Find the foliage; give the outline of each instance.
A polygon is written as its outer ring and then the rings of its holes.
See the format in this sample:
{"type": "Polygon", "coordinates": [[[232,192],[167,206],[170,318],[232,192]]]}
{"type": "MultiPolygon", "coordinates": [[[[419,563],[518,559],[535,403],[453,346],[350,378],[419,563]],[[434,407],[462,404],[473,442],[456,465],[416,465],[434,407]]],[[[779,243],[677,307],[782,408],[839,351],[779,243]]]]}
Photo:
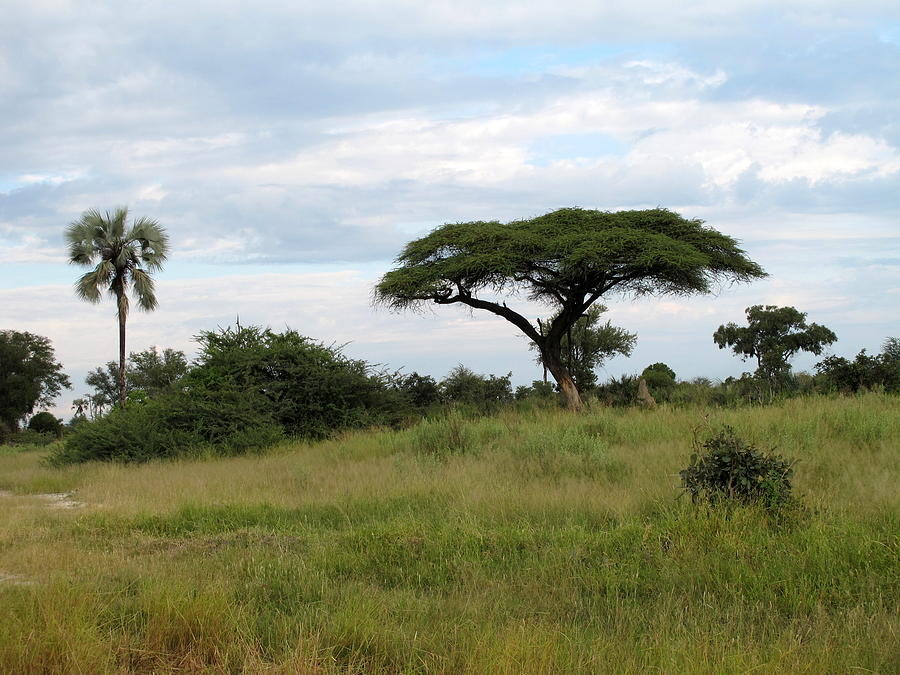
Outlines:
{"type": "MultiPolygon", "coordinates": [[[[154,346],[146,350],[130,353],[125,370],[125,391],[127,399],[135,390],[142,391],[146,397],[154,398],[167,391],[188,372],[188,363],[183,351],[167,348],[161,352],[154,346]]],[[[103,367],[97,367],[85,377],[85,383],[93,389],[93,393],[75,401],[76,410],[89,411],[91,419],[98,416],[114,405],[118,399],[118,364],[112,360],[103,367]]]]}
{"type": "Polygon", "coordinates": [[[442,402],[453,404],[464,404],[472,407],[480,412],[487,412],[513,400],[511,381],[512,372],[502,377],[491,375],[487,376],[476,373],[462,365],[457,365],[439,384],[442,402]]]}
{"type": "Polygon", "coordinates": [[[130,289],[135,295],[141,310],[152,311],[157,305],[154,282],[151,273],[161,269],[168,252],[168,236],[155,220],[144,218],[136,219],[127,230],[128,208],[118,207],[112,215],[92,209],[84,212],[79,220],[69,224],[65,234],[69,247],[69,259],[71,263],[94,268],[77,279],[75,289],[77,296],[91,303],[99,302],[104,291],[116,299],[117,314],[119,326],[119,366],[117,376],[118,402],[123,407],[125,403],[125,326],[130,304],[128,294],[130,289]]]}
{"type": "Polygon", "coordinates": [[[189,395],[199,390],[219,389],[257,394],[266,402],[266,408],[288,434],[309,438],[322,438],[339,429],[397,422],[396,398],[389,395],[388,379],[372,373],[368,363],[343,356],[340,347],[320,344],[290,329],[278,334],[267,328],[238,326],[202,333],[195,338],[201,346],[196,365],[181,384],[189,395]]]}
{"type": "Polygon", "coordinates": [[[374,290],[376,301],[396,310],[420,307],[427,303],[458,304],[489,311],[511,322],[539,347],[541,358],[557,382],[570,408],[581,409],[582,401],[562,357],[562,340],[572,326],[598,299],[610,294],[688,294],[709,292],[713,284],[722,280],[749,281],[766,275],[760,266],[748,259],[735,240],[703,225],[703,221],[686,219],[666,209],[613,212],[567,208],[534,218],[502,224],[496,221],[447,224],[408,244],[397,258],[397,267],[385,274],[374,290]],[[484,294],[522,294],[556,308],[556,313],[544,331],[504,303],[483,298],[484,294]]]}
{"type": "Polygon", "coordinates": [[[706,439],[697,450],[706,450],[702,455],[692,454],[689,466],[680,472],[684,490],[691,495],[693,502],[705,501],[711,504],[722,502],[756,503],[774,511],[793,501],[791,480],[793,462],[773,453],[764,453],[737,436],[733,428],[725,426],[722,430],[706,439]]]}
{"type": "Polygon", "coordinates": [[[129,388],[142,390],[151,398],[159,395],[168,390],[188,372],[188,365],[186,357],[183,351],[167,348],[161,351],[154,346],[143,351],[130,353],[126,371],[126,381],[130,384],[129,388]]]}
{"type": "Polygon", "coordinates": [[[397,392],[400,397],[409,407],[411,412],[418,414],[423,414],[440,403],[441,395],[439,384],[433,377],[414,372],[407,375],[396,373],[388,379],[388,386],[397,392]]]}
{"type": "Polygon", "coordinates": [[[829,329],[816,323],[806,324],[806,314],[793,307],[785,307],[754,305],[746,309],[748,327],[741,327],[733,323],[719,326],[713,335],[714,342],[722,349],[729,346],[741,359],[756,358],[758,367],[755,375],[775,388],[780,388],[788,379],[790,372],[789,359],[798,352],[803,351],[819,355],[825,347],[836,341],[838,337],[829,329]]]}
{"type": "Polygon", "coordinates": [[[824,379],[828,387],[835,390],[855,393],[864,389],[882,388],[888,392],[900,392],[900,340],[892,337],[887,339],[880,354],[870,357],[864,349],[859,352],[853,361],[833,355],[816,364],[817,373],[824,379]]]}
{"type": "Polygon", "coordinates": [[[196,338],[201,347],[197,362],[178,382],[179,386],[154,398],[148,398],[96,420],[79,424],[55,460],[62,463],[92,459],[134,461],[201,453],[237,454],[272,445],[287,435],[305,438],[322,438],[338,430],[401,422],[405,410],[384,377],[370,374],[367,363],[345,357],[337,347],[321,345],[289,329],[280,334],[264,328],[239,326],[203,332],[196,338]]]}
{"type": "Polygon", "coordinates": [[[640,377],[644,379],[651,393],[656,400],[660,402],[669,400],[676,384],[676,373],[664,363],[658,362],[645,368],[640,377]]]}
{"type": "Polygon", "coordinates": [[[50,406],[62,389],[71,387],[70,380],[62,371],[62,365],[55,360],[54,350],[48,338],[30,333],[3,329],[0,333],[0,424],[10,433],[16,430],[20,421],[39,406],[50,406]]]}
{"type": "Polygon", "coordinates": [[[637,397],[640,377],[633,375],[624,374],[617,378],[612,378],[606,383],[597,388],[597,393],[598,399],[606,405],[621,407],[633,405],[637,401],[637,397]]]}
{"type": "Polygon", "coordinates": [[[535,380],[528,386],[521,385],[516,388],[514,396],[517,401],[532,399],[550,399],[556,394],[555,389],[552,383],[541,380],[535,380]]]}
{"type": "Polygon", "coordinates": [[[62,432],[63,425],[62,421],[47,411],[42,411],[33,416],[29,421],[28,428],[38,433],[45,433],[60,436],[62,432]]]}
{"type": "Polygon", "coordinates": [[[264,401],[251,393],[208,391],[202,395],[177,392],[136,405],[114,409],[106,416],[79,424],[67,438],[64,446],[51,456],[51,462],[58,465],[96,460],[103,461],[142,462],[159,458],[170,458],[208,454],[225,455],[241,454],[259,450],[275,444],[284,438],[283,430],[264,409],[264,401]]]}
{"type": "MultiPolygon", "coordinates": [[[[561,352],[562,358],[579,391],[584,393],[594,388],[597,383],[597,371],[606,361],[617,355],[630,356],[637,341],[637,335],[614,325],[609,321],[601,325],[600,318],[607,308],[601,305],[592,305],[571,327],[561,338],[561,352]]],[[[532,342],[531,348],[540,351],[538,345],[532,342]]],[[[544,363],[539,355],[537,360],[539,364],[544,363]]]]}

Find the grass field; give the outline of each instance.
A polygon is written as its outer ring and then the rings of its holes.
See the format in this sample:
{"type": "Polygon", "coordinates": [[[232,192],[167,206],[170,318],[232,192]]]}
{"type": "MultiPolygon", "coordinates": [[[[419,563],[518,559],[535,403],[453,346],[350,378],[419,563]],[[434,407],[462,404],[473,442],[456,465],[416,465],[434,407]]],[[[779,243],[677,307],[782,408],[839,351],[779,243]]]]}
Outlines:
{"type": "Polygon", "coordinates": [[[44,466],[41,450],[0,452],[0,673],[226,672],[273,673],[892,673],[900,671],[900,406],[897,399],[873,394],[856,398],[795,399],[771,407],[734,410],[617,410],[601,408],[576,416],[560,410],[512,411],[472,421],[453,415],[405,430],[354,433],[317,445],[289,444],[261,456],[139,465],[88,464],[61,469],[44,466]],[[797,459],[795,487],[807,511],[778,523],[751,507],[716,513],[679,498],[678,470],[687,464],[695,428],[726,423],[751,442],[797,459]],[[68,493],[82,505],[67,509],[46,493],[68,493]]]}

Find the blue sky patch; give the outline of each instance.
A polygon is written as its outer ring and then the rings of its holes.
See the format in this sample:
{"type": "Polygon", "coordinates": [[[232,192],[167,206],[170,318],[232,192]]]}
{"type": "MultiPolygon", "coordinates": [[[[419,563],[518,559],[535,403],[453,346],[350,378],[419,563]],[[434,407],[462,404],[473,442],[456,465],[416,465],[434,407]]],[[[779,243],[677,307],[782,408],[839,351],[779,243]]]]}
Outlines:
{"type": "Polygon", "coordinates": [[[589,160],[607,157],[621,157],[628,153],[629,144],[610,135],[597,132],[587,133],[568,133],[547,135],[538,139],[529,145],[528,150],[529,158],[527,163],[540,167],[548,166],[556,161],[567,160],[589,160]]]}

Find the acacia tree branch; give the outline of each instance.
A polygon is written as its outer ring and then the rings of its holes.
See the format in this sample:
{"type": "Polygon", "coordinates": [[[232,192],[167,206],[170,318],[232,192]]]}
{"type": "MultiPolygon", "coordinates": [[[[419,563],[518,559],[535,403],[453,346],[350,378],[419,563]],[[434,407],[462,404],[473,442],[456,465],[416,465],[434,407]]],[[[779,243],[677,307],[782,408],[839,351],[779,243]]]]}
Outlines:
{"type": "Polygon", "coordinates": [[[441,298],[433,296],[432,300],[438,304],[447,304],[460,303],[478,309],[483,309],[501,317],[518,327],[527,337],[540,346],[544,344],[544,338],[524,316],[504,305],[476,298],[468,291],[457,284],[460,291],[458,295],[441,298]]]}

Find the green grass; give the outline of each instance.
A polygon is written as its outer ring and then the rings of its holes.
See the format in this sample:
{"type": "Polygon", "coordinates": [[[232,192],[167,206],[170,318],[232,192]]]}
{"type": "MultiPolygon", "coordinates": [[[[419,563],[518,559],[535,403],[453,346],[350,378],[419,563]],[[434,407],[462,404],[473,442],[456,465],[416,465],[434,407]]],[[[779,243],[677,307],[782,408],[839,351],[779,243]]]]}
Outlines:
{"type": "Polygon", "coordinates": [[[567,673],[571,672],[806,673],[896,672],[899,667],[900,408],[895,397],[795,399],[769,408],[730,410],[591,410],[577,417],[562,411],[505,412],[473,421],[454,415],[402,431],[357,432],[322,444],[287,444],[264,456],[126,466],[95,463],[56,470],[43,465],[35,452],[0,454],[0,552],[0,577],[14,575],[16,582],[0,582],[0,672],[95,673],[135,672],[382,673],[567,673]],[[696,429],[728,423],[750,442],[797,459],[795,487],[807,510],[777,522],[753,507],[716,513],[679,498],[678,470],[686,465],[696,429]],[[51,509],[33,493],[72,492],[85,506],[72,510],[51,509]]]}

